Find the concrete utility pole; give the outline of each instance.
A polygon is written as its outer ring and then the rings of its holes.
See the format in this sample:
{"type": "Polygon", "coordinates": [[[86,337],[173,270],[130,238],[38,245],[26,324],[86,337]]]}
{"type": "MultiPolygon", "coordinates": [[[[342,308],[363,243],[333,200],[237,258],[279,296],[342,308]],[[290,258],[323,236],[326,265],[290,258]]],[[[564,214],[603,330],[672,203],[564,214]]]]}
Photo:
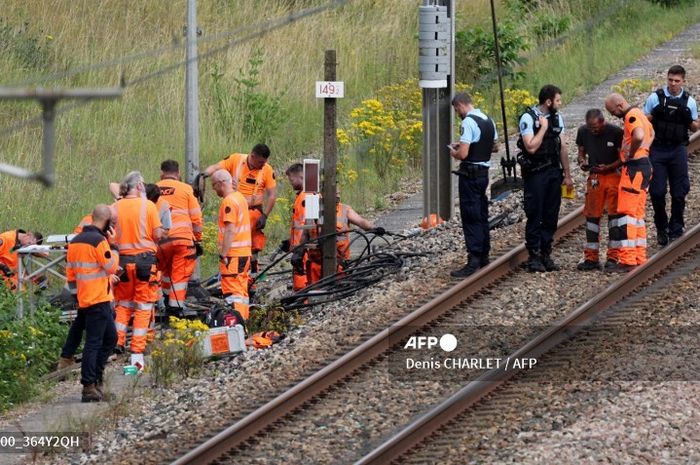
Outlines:
{"type": "MultiPolygon", "coordinates": [[[[323,176],[323,216],[322,235],[330,235],[336,232],[336,161],[337,156],[336,147],[336,98],[324,98],[324,153],[323,176]]],[[[322,269],[323,277],[329,276],[337,272],[336,245],[337,237],[333,235],[322,240],[322,252],[323,256],[322,269]]],[[[325,55],[324,77],[325,81],[336,81],[336,50],[326,50],[325,55]]]]}
{"type": "Polygon", "coordinates": [[[423,182],[424,214],[428,225],[435,216],[448,220],[454,213],[454,182],[452,174],[453,162],[446,147],[453,141],[454,114],[451,105],[454,90],[454,21],[455,13],[454,0],[424,0],[424,5],[419,8],[419,70],[420,78],[419,85],[422,89],[423,109],[423,182]]]}
{"type": "Polygon", "coordinates": [[[18,100],[35,99],[41,104],[43,124],[42,151],[43,155],[42,170],[37,173],[33,173],[23,168],[0,162],[0,173],[5,173],[20,178],[38,181],[49,187],[54,184],[54,164],[53,159],[55,144],[55,132],[54,123],[56,112],[56,106],[61,99],[77,99],[81,100],[100,99],[110,99],[120,97],[122,93],[122,88],[103,88],[93,89],[87,88],[65,89],[46,89],[42,88],[28,89],[0,87],[0,100],[18,100]]]}
{"type": "Polygon", "coordinates": [[[198,81],[197,38],[200,32],[197,26],[196,15],[196,0],[187,0],[186,53],[186,79],[185,83],[186,89],[185,116],[186,123],[185,132],[186,141],[185,154],[185,166],[186,182],[192,183],[199,172],[199,114],[198,81]]]}

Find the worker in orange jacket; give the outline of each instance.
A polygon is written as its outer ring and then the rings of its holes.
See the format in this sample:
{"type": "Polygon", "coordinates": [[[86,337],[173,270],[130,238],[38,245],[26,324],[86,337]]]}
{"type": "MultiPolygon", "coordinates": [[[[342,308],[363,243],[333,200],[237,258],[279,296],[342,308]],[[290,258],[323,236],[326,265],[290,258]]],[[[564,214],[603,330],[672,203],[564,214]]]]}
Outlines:
{"type": "MultiPolygon", "coordinates": [[[[292,251],[302,243],[305,222],[305,193],[303,190],[303,164],[296,163],[289,166],[285,173],[292,187],[295,191],[296,195],[292,210],[290,233],[288,246],[284,247],[287,252],[292,251]]],[[[303,289],[307,284],[307,279],[305,265],[307,259],[305,251],[303,257],[295,262],[292,272],[293,290],[296,291],[303,289]]]]}
{"type": "Polygon", "coordinates": [[[102,390],[103,373],[105,365],[116,344],[117,336],[112,307],[113,301],[112,285],[120,281],[116,274],[119,267],[119,255],[114,246],[110,247],[106,237],[114,234],[110,226],[111,212],[109,206],[100,204],[96,206],[92,214],[93,220],[92,224],[84,226],[83,231],[73,239],[68,246],[66,261],[66,269],[67,285],[71,292],[77,299],[79,309],[78,318],[83,318],[86,332],[86,337],[81,366],[82,402],[102,401],[104,394],[102,390]]]}
{"type": "MultiPolygon", "coordinates": [[[[381,235],[387,233],[383,227],[375,227],[372,222],[362,217],[350,206],[340,202],[340,190],[336,187],[336,230],[337,234],[336,239],[337,261],[337,272],[341,272],[344,268],[343,264],[351,259],[349,233],[351,225],[355,225],[366,231],[381,235]]],[[[322,256],[320,243],[313,240],[321,236],[322,220],[313,220],[313,227],[303,230],[301,242],[309,242],[306,246],[308,259],[305,264],[308,284],[312,284],[320,280],[322,276],[322,256]]],[[[299,262],[301,250],[293,255],[292,262],[294,267],[299,262]]]]}
{"type": "Polygon", "coordinates": [[[21,229],[3,232],[0,236],[0,273],[6,285],[11,289],[16,289],[18,282],[18,278],[17,274],[18,268],[18,255],[17,250],[23,247],[42,243],[43,237],[41,233],[31,231],[27,232],[21,229]]]}
{"type": "Polygon", "coordinates": [[[249,317],[249,294],[248,289],[251,258],[251,232],[249,210],[245,198],[236,188],[236,181],[227,170],[216,170],[211,177],[212,186],[222,201],[219,209],[218,220],[219,230],[217,244],[219,255],[219,269],[221,276],[221,287],[225,301],[232,306],[232,310],[240,315],[243,324],[249,317]]]}
{"type": "Polygon", "coordinates": [[[270,150],[266,144],[256,144],[248,155],[240,153],[234,153],[216,164],[209,166],[204,173],[209,176],[219,169],[224,169],[230,173],[238,190],[244,197],[248,204],[251,228],[252,252],[252,258],[250,275],[251,279],[256,279],[258,271],[258,253],[264,249],[266,239],[263,232],[267,219],[275,204],[277,196],[275,173],[268,161],[270,154],[270,150]]]}
{"type": "Polygon", "coordinates": [[[116,325],[118,337],[117,345],[120,351],[124,349],[127,328],[133,315],[133,330],[131,342],[131,365],[145,366],[143,355],[147,342],[147,334],[157,296],[157,261],[156,257],[157,243],[163,236],[163,230],[156,206],[145,197],[145,184],[140,172],[135,171],[128,174],[121,183],[121,190],[125,193],[124,197],[116,202],[116,234],[115,243],[119,251],[121,268],[125,270],[114,290],[116,305],[116,325]]]}
{"type": "Polygon", "coordinates": [[[78,225],[74,228],[73,233],[77,234],[81,233],[84,227],[92,224],[92,214],[86,214],[80,221],[78,225]]]}
{"type": "Polygon", "coordinates": [[[622,129],[606,122],[602,110],[595,108],[587,111],[584,124],[578,129],[576,139],[578,150],[578,163],[582,170],[590,172],[587,180],[584,213],[586,220],[586,243],[584,249],[584,261],[578,264],[577,269],[584,271],[599,270],[601,266],[599,260],[600,223],[603,213],[607,211],[609,230],[609,239],[605,269],[616,268],[619,255],[620,236],[617,222],[620,217],[617,212],[617,197],[620,180],[619,168],[623,165],[619,155],[623,134],[622,129]]]}
{"type": "Polygon", "coordinates": [[[179,163],[174,160],[166,160],[161,163],[160,181],[156,183],[160,189],[161,199],[165,199],[170,205],[170,211],[172,218],[172,225],[167,238],[161,240],[159,244],[159,266],[162,271],[162,284],[166,308],[172,313],[181,316],[187,292],[187,286],[196,264],[196,258],[202,254],[202,211],[191,186],[180,181],[179,163]]]}
{"type": "Polygon", "coordinates": [[[649,150],[654,137],[653,127],[641,109],[633,107],[619,94],[613,93],[608,96],[605,101],[606,108],[610,113],[624,121],[624,130],[620,156],[623,165],[618,192],[618,212],[620,216],[617,221],[621,233],[620,241],[618,266],[611,271],[626,272],[646,262],[646,233],[645,218],[647,193],[652,174],[652,169],[649,157],[649,150]]]}

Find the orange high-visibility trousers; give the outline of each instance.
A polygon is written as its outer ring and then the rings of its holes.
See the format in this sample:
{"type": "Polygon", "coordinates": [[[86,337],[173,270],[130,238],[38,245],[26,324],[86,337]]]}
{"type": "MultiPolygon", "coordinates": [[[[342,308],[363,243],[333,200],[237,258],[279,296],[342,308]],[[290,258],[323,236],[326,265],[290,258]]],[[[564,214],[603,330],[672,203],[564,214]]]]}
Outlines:
{"type": "Polygon", "coordinates": [[[187,292],[188,283],[194,271],[196,265],[194,245],[192,241],[186,242],[178,241],[176,242],[165,242],[160,245],[159,258],[159,267],[162,271],[161,281],[165,304],[171,307],[183,307],[187,292]]]}
{"type": "Polygon", "coordinates": [[[298,291],[302,289],[308,285],[308,279],[306,269],[308,257],[308,253],[304,253],[301,266],[299,267],[293,267],[292,273],[293,281],[293,290],[298,291]]]}
{"type": "Polygon", "coordinates": [[[616,224],[617,214],[617,202],[620,174],[616,172],[602,174],[592,174],[588,177],[584,211],[586,219],[586,244],[584,250],[585,260],[595,262],[599,261],[600,225],[600,221],[604,211],[608,214],[609,237],[607,260],[619,261],[619,228],[616,224]]]}
{"type": "Polygon", "coordinates": [[[152,265],[149,280],[140,280],[137,276],[135,263],[128,263],[121,281],[115,286],[114,291],[116,314],[115,324],[117,329],[117,345],[125,346],[126,334],[130,319],[133,315],[133,329],[130,349],[132,353],[143,353],[146,347],[149,327],[151,322],[154,305],[157,295],[156,266],[152,265]]]}
{"type": "Polygon", "coordinates": [[[647,194],[651,173],[651,166],[647,157],[630,161],[623,167],[618,192],[618,211],[619,217],[616,224],[620,229],[620,244],[619,263],[626,265],[640,265],[646,263],[646,233],[645,218],[647,194]]]}
{"type": "Polygon", "coordinates": [[[257,223],[259,219],[262,215],[262,210],[258,208],[250,208],[249,212],[251,235],[252,246],[251,247],[253,252],[257,252],[263,250],[266,242],[266,238],[263,231],[257,228],[257,223]]]}
{"type": "MultiPolygon", "coordinates": [[[[308,284],[312,284],[317,282],[323,277],[322,268],[322,262],[318,261],[310,260],[306,262],[307,280],[308,284]]],[[[336,272],[339,273],[343,272],[343,267],[338,263],[336,272]]]]}
{"type": "Polygon", "coordinates": [[[219,270],[221,274],[221,285],[222,291],[225,301],[229,304],[247,321],[249,317],[249,296],[248,291],[249,277],[248,275],[250,267],[251,257],[229,257],[229,264],[219,262],[219,270]]]}

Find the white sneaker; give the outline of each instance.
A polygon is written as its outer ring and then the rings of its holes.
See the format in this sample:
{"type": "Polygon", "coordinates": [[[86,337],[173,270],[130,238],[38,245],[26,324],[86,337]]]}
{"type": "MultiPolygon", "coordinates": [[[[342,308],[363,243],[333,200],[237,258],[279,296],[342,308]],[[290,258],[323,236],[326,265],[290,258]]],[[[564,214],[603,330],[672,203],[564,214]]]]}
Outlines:
{"type": "Polygon", "coordinates": [[[130,359],[130,364],[136,366],[139,370],[139,371],[143,370],[145,366],[144,355],[141,353],[132,353],[130,359]]]}

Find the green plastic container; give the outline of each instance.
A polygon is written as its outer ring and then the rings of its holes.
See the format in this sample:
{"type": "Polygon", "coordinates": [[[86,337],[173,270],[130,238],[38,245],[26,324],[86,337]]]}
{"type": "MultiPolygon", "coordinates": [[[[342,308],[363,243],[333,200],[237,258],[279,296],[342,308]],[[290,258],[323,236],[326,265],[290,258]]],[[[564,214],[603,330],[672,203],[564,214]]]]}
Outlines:
{"type": "Polygon", "coordinates": [[[137,375],[139,371],[137,366],[133,365],[123,366],[123,371],[124,375],[137,375]]]}

